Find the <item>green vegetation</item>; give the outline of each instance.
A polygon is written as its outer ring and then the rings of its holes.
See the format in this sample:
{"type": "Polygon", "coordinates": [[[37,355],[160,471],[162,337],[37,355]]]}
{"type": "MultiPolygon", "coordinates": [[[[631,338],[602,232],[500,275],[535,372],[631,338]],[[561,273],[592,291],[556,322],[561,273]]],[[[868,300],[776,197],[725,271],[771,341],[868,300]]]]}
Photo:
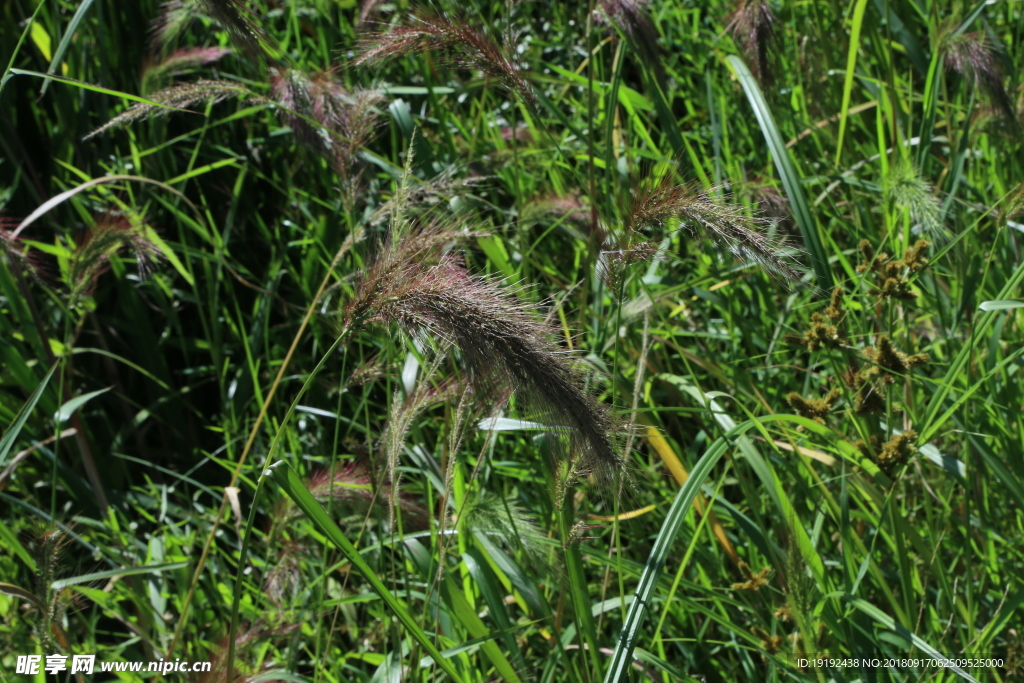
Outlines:
{"type": "Polygon", "coordinates": [[[1024,4],[930,0],[772,1],[594,0],[579,2],[311,0],[1,0],[0,42],[0,666],[7,676],[25,654],[97,654],[97,661],[211,661],[211,672],[165,675],[196,681],[887,681],[1018,681],[1024,674],[1024,181],[1024,4]],[[899,659],[898,666],[813,664],[821,655],[899,659]]]}

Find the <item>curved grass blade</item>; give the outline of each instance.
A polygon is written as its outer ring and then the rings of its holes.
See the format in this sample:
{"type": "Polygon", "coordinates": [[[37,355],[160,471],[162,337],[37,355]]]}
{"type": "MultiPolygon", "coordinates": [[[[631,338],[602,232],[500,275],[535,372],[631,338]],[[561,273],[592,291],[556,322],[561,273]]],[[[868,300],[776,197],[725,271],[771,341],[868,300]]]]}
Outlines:
{"type": "Polygon", "coordinates": [[[285,461],[278,461],[263,474],[271,476],[274,480],[307,516],[317,529],[337,547],[369,583],[409,633],[424,649],[443,671],[455,681],[461,683],[462,679],[450,661],[446,659],[434,645],[431,639],[419,626],[403,605],[390,591],[330,517],[326,511],[306,488],[294,470],[285,461]]]}
{"type": "Polygon", "coordinates": [[[940,662],[962,678],[973,683],[979,683],[976,679],[958,666],[946,663],[947,657],[941,654],[918,636],[896,622],[891,615],[886,614],[876,607],[862,599],[856,598],[849,601],[855,608],[872,618],[880,625],[895,632],[901,637],[912,642],[914,646],[930,657],[940,662]]]}
{"type": "Polygon", "coordinates": [[[798,174],[768,106],[756,81],[742,60],[738,56],[730,55],[727,59],[740,81],[762,130],[778,171],[791,206],[806,249],[811,259],[819,290],[829,292],[833,287],[833,280],[828,265],[828,260],[814,220],[811,214],[798,174]]]}
{"type": "Polygon", "coordinates": [[[675,537],[681,527],[702,484],[716,463],[732,445],[732,439],[753,427],[754,421],[747,421],[714,442],[697,463],[686,482],[679,490],[662,526],[642,574],[624,623],[604,681],[608,683],[613,683],[627,678],[638,636],[652,595],[675,537]]]}
{"type": "Polygon", "coordinates": [[[51,590],[58,590],[70,586],[110,578],[162,572],[186,567],[189,563],[184,561],[170,563],[156,564],[126,568],[122,568],[86,574],[53,581],[51,585],[51,590]]]}
{"type": "Polygon", "coordinates": [[[850,100],[858,50],[860,45],[860,37],[867,0],[858,0],[854,10],[844,83],[843,89],[839,129],[835,160],[836,166],[840,163],[843,141],[848,120],[850,100]]]}
{"type": "Polygon", "coordinates": [[[40,2],[31,16],[26,23],[22,33],[11,55],[9,63],[0,80],[0,92],[2,92],[4,87],[9,79],[14,75],[13,70],[13,65],[20,51],[22,45],[29,34],[37,16],[46,3],[40,2]]]}
{"type": "MultiPolygon", "coordinates": [[[[46,73],[49,76],[55,74],[59,64],[61,63],[74,35],[78,29],[79,25],[91,7],[94,0],[83,0],[72,17],[65,30],[63,36],[54,53],[49,67],[46,73]]],[[[48,78],[44,83],[40,91],[40,97],[45,94],[51,80],[48,78]]]]}
{"type": "Polygon", "coordinates": [[[14,421],[7,430],[0,441],[0,467],[4,464],[10,451],[27,419],[36,406],[56,368],[58,364],[54,364],[19,412],[14,421]]]}
{"type": "Polygon", "coordinates": [[[143,97],[107,88],[61,76],[33,71],[11,68],[10,73],[16,75],[25,75],[38,77],[43,79],[56,81],[84,89],[104,94],[122,97],[135,102],[167,109],[189,113],[199,113],[194,111],[159,103],[143,97]]]}

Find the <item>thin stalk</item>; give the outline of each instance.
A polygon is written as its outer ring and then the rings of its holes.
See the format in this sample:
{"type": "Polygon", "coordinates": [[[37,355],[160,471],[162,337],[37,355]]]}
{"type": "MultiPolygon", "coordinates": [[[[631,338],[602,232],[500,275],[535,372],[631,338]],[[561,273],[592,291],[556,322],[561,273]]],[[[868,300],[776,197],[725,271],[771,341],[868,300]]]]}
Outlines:
{"type": "MultiPolygon", "coordinates": [[[[251,504],[242,545],[239,555],[234,587],[229,634],[227,661],[226,681],[233,681],[235,641],[238,622],[238,615],[247,554],[251,539],[260,498],[267,478],[261,474],[258,479],[257,487],[251,504]]],[[[266,472],[271,464],[279,442],[293,413],[313,381],[343,341],[353,329],[358,328],[360,320],[356,319],[351,322],[339,335],[312,371],[297,394],[280,424],[267,453],[261,472],[266,472]]]]}
{"type": "MultiPolygon", "coordinates": [[[[229,488],[235,486],[247,457],[251,450],[257,434],[267,413],[270,404],[292,359],[300,341],[338,263],[351,246],[351,241],[346,241],[336,254],[312,301],[268,392],[231,477],[229,488]]],[[[221,504],[205,543],[187,592],[174,633],[167,651],[167,657],[171,657],[182,632],[199,579],[209,555],[215,535],[223,518],[229,502],[226,492],[222,499],[221,504]]]]}

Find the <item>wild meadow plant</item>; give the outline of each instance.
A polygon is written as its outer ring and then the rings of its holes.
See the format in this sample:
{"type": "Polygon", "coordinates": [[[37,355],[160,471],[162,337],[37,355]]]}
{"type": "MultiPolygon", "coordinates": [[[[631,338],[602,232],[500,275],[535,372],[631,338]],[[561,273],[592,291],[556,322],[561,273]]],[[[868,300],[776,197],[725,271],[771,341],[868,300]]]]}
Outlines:
{"type": "Polygon", "coordinates": [[[1021,91],[1015,80],[1024,17],[1016,4],[721,2],[594,0],[579,4],[194,0],[60,5],[13,0],[3,10],[0,95],[0,416],[0,492],[7,554],[0,557],[1,666],[16,666],[18,655],[96,653],[99,660],[212,662],[194,681],[343,680],[1014,680],[1024,645],[1014,618],[1024,603],[1024,424],[1021,420],[1021,91]]]}

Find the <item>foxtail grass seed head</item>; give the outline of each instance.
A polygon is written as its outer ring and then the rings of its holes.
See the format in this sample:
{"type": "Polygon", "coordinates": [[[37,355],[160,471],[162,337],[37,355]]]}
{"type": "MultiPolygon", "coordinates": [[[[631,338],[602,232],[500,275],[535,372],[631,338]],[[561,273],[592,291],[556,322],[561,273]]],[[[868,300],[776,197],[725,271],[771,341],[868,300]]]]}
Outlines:
{"type": "Polygon", "coordinates": [[[726,30],[730,32],[744,54],[745,60],[753,75],[763,88],[773,81],[771,50],[776,20],[776,16],[767,0],[738,0],[736,8],[730,16],[726,30]]]}
{"type": "Polygon", "coordinates": [[[244,97],[253,95],[248,89],[234,82],[223,81],[200,80],[193,83],[187,83],[170,86],[150,95],[148,99],[164,106],[158,106],[145,103],[137,103],[87,135],[82,140],[88,140],[111,129],[128,125],[140,120],[144,120],[158,116],[165,116],[177,109],[185,109],[198,103],[217,103],[233,97],[244,97]]]}
{"type": "Polygon", "coordinates": [[[501,83],[508,91],[517,96],[532,107],[536,107],[536,99],[532,87],[515,63],[509,51],[489,37],[462,19],[439,13],[419,12],[408,23],[374,34],[363,39],[359,56],[352,63],[357,66],[382,62],[399,57],[413,55],[428,50],[447,55],[450,62],[457,68],[480,71],[501,83]]]}
{"type": "Polygon", "coordinates": [[[7,258],[10,263],[16,264],[21,270],[37,280],[45,279],[45,267],[40,252],[29,248],[18,235],[13,234],[20,221],[0,215],[0,254],[7,258]]]}
{"type": "Polygon", "coordinates": [[[279,113],[283,122],[290,127],[300,143],[332,160],[337,171],[344,173],[355,164],[357,152],[372,138],[379,114],[377,106],[383,99],[379,92],[363,90],[349,91],[336,81],[334,70],[307,73],[297,69],[277,69],[271,77],[271,98],[280,105],[279,113]]]}
{"type": "Polygon", "coordinates": [[[212,47],[204,48],[183,48],[161,59],[148,61],[144,64],[142,74],[142,91],[145,95],[158,89],[168,81],[180,75],[191,72],[201,67],[213,64],[232,52],[230,48],[212,47]]]}
{"type": "Polygon", "coordinates": [[[907,210],[916,231],[932,235],[942,234],[943,228],[943,211],[942,204],[931,185],[923,176],[920,171],[908,161],[899,161],[891,166],[890,170],[883,183],[883,189],[886,199],[898,207],[907,210]]]}
{"type": "Polygon", "coordinates": [[[1016,110],[1010,94],[1005,85],[1005,76],[1001,67],[996,46],[984,32],[967,32],[956,34],[951,24],[946,30],[947,35],[942,41],[945,68],[962,76],[973,86],[981,86],[989,95],[998,109],[1011,121],[1016,121],[1016,110]]]}
{"type": "Polygon", "coordinates": [[[161,5],[158,15],[151,24],[150,41],[153,52],[159,54],[169,49],[198,17],[205,17],[224,29],[237,47],[251,59],[261,61],[266,58],[272,43],[250,10],[242,0],[168,0],[161,5]]]}
{"type": "Polygon", "coordinates": [[[560,438],[575,472],[595,474],[609,482],[621,471],[622,459],[611,437],[620,429],[617,420],[583,390],[583,379],[569,357],[553,341],[549,328],[527,307],[516,300],[498,279],[470,275],[457,254],[443,252],[437,243],[438,234],[429,230],[410,233],[401,244],[386,246],[365,277],[348,309],[348,319],[368,318],[399,325],[411,335],[430,338],[457,349],[478,399],[504,395],[510,389],[528,406],[542,416],[560,438]]]}
{"type": "Polygon", "coordinates": [[[652,63],[657,61],[659,52],[658,45],[659,34],[655,25],[649,15],[649,0],[598,0],[595,9],[595,23],[599,25],[613,25],[628,39],[633,43],[644,58],[652,63]]]}
{"type": "Polygon", "coordinates": [[[67,270],[62,274],[70,293],[70,302],[73,307],[85,296],[92,292],[100,275],[108,269],[111,257],[124,249],[128,249],[136,259],[140,273],[145,276],[152,262],[161,255],[152,237],[152,228],[146,224],[142,216],[132,215],[104,214],[77,241],[67,265],[67,270]]]}
{"type": "Polygon", "coordinates": [[[787,252],[788,245],[783,238],[770,237],[766,232],[771,222],[756,216],[750,216],[744,207],[719,202],[696,183],[674,185],[667,175],[659,184],[641,189],[634,197],[629,227],[634,232],[660,227],[668,224],[689,231],[694,237],[710,239],[717,246],[727,250],[742,260],[755,263],[778,280],[791,284],[799,282],[804,274],[799,264],[787,252]]]}

